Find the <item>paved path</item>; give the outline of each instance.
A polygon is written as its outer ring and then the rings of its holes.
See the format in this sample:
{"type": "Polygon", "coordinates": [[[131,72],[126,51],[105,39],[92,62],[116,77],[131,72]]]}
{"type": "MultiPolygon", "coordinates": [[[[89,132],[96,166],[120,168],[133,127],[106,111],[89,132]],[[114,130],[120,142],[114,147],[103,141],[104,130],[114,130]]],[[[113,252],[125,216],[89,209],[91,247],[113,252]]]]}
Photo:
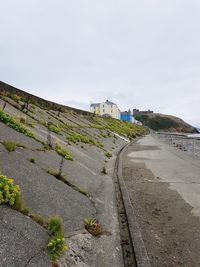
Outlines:
{"type": "Polygon", "coordinates": [[[199,161],[191,159],[188,159],[188,156],[184,154],[184,151],[179,151],[175,148],[170,147],[167,145],[162,143],[156,139],[151,137],[152,136],[148,136],[139,140],[138,144],[142,146],[156,146],[157,149],[154,148],[146,150],[134,151],[129,154],[132,161],[139,162],[144,162],[147,168],[151,170],[155,177],[159,177],[161,183],[163,181],[169,183],[171,188],[177,191],[186,202],[190,204],[193,208],[193,214],[200,216],[200,159],[199,161]]]}
{"type": "Polygon", "coordinates": [[[152,267],[200,267],[200,256],[199,252],[200,246],[200,161],[194,160],[185,153],[167,145],[150,136],[147,136],[140,139],[136,142],[128,146],[123,156],[123,176],[138,222],[152,267]]]}

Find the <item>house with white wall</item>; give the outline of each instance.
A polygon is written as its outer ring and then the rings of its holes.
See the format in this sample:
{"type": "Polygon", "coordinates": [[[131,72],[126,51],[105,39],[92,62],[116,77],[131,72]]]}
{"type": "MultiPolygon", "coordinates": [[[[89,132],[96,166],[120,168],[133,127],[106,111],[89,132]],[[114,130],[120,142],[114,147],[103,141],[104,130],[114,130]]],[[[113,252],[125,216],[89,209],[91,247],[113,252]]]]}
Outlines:
{"type": "Polygon", "coordinates": [[[120,111],[118,107],[115,103],[111,102],[108,100],[104,101],[106,102],[98,103],[91,103],[90,108],[90,112],[91,112],[98,115],[103,116],[111,117],[120,120],[120,111]]]}

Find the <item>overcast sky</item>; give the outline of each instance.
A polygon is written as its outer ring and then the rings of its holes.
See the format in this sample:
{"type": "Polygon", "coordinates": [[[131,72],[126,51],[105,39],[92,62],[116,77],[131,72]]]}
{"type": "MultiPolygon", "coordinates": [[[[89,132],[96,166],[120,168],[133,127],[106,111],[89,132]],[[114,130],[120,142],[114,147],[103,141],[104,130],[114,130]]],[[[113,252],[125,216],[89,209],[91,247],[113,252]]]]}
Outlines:
{"type": "Polygon", "coordinates": [[[157,112],[175,115],[182,118],[196,126],[200,126],[200,0],[194,0],[43,0],[0,0],[0,80],[47,99],[79,108],[88,109],[90,102],[100,102],[108,99],[117,103],[121,110],[125,110],[129,108],[152,109],[157,112]]]}

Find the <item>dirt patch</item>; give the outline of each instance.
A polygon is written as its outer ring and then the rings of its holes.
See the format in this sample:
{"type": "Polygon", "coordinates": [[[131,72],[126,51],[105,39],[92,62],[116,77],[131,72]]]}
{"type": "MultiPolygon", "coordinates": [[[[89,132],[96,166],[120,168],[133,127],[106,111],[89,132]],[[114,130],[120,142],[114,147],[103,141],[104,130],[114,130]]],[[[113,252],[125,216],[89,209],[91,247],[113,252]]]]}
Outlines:
{"type": "Polygon", "coordinates": [[[139,223],[150,260],[153,267],[176,267],[180,266],[189,267],[200,267],[200,255],[199,251],[200,247],[200,230],[199,225],[200,221],[198,217],[193,216],[191,212],[192,208],[189,204],[186,203],[176,191],[170,189],[168,183],[162,182],[161,177],[154,177],[153,173],[145,167],[145,164],[132,162],[127,155],[134,150],[144,150],[144,146],[134,145],[134,144],[125,151],[123,162],[123,174],[139,223]]]}

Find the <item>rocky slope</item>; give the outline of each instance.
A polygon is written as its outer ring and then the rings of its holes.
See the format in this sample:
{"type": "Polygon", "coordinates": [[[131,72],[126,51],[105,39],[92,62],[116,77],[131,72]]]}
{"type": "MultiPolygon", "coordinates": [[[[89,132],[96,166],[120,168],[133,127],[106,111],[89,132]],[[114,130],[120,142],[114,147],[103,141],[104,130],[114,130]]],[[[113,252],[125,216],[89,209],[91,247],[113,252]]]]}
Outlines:
{"type": "Polygon", "coordinates": [[[160,114],[156,113],[152,113],[154,114],[142,115],[138,115],[137,114],[136,119],[140,121],[146,126],[147,126],[153,130],[158,131],[181,132],[186,133],[197,133],[197,130],[192,126],[187,123],[181,119],[177,117],[169,115],[160,114]]]}
{"type": "MultiPolygon", "coordinates": [[[[0,236],[1,240],[0,249],[0,267],[15,266],[51,266],[53,261],[55,266],[122,266],[122,259],[117,212],[112,174],[115,156],[120,149],[132,138],[145,133],[145,128],[107,118],[96,117],[87,112],[66,107],[38,98],[1,82],[0,87],[0,201],[0,236]],[[95,237],[86,231],[84,223],[85,218],[94,218],[100,228],[101,236],[95,237]],[[58,236],[52,234],[49,221],[55,216],[62,219],[65,230],[58,236]],[[65,250],[61,258],[52,259],[56,252],[61,252],[65,250]],[[52,242],[63,242],[69,247],[57,246],[52,242]],[[15,190],[20,190],[20,200],[15,197],[15,190]],[[54,246],[54,250],[50,250],[50,246],[54,246]],[[13,178],[12,182],[6,178],[13,178]],[[19,185],[18,189],[13,186],[19,185]],[[8,192],[12,187],[13,191],[8,192]]],[[[59,227],[54,223],[57,233],[59,227]]]]}

